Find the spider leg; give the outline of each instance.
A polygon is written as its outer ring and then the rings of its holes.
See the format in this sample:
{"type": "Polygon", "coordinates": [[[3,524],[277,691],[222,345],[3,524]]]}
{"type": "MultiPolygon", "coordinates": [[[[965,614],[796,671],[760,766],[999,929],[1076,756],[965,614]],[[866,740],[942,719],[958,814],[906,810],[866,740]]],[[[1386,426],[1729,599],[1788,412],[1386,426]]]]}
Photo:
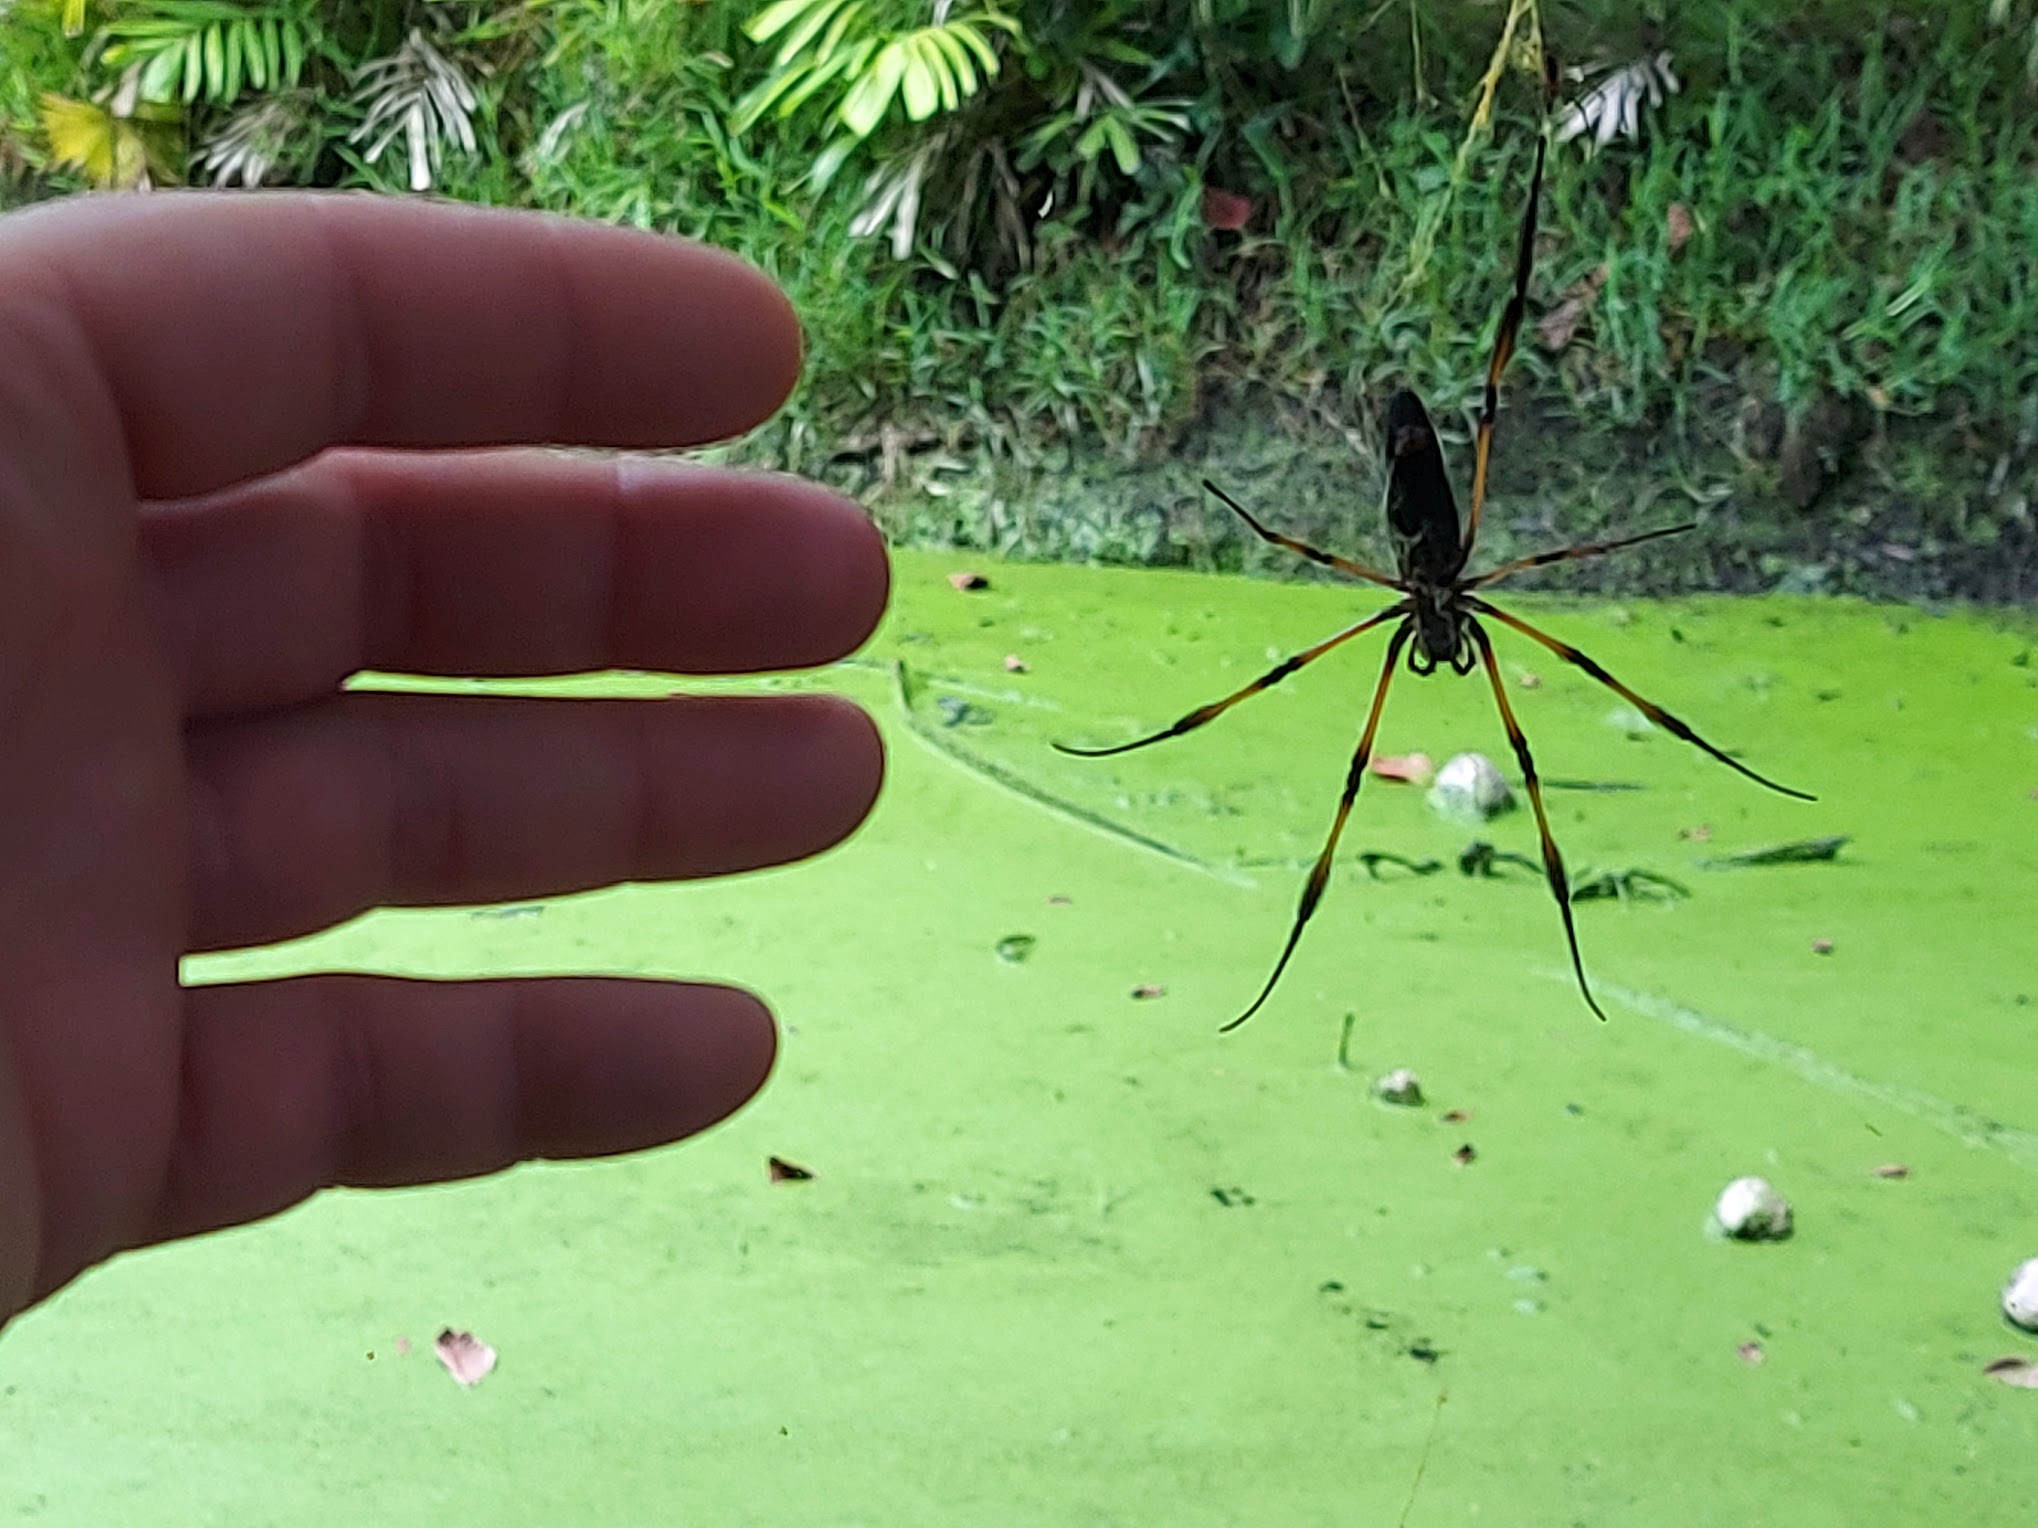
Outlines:
{"type": "Polygon", "coordinates": [[[1817,800],[1815,796],[1780,784],[1746,766],[1697,735],[1687,724],[1627,687],[1581,651],[1482,600],[1468,595],[1464,602],[1472,610],[1489,615],[1534,640],[1566,662],[1579,668],[1627,700],[1658,726],[1693,745],[1748,778],[1780,794],[1807,801],[1817,800]]]}
{"type": "Polygon", "coordinates": [[[1544,869],[1551,892],[1558,903],[1579,988],[1590,1009],[1604,1022],[1606,1018],[1592,994],[1587,981],[1578,944],[1563,860],[1550,828],[1539,780],[1527,741],[1512,710],[1487,634],[1476,618],[1467,617],[1466,625],[1487,671],[1506,732],[1521,769],[1539,830],[1544,869]]]}
{"type": "Polygon", "coordinates": [[[1258,536],[1271,543],[1285,548],[1309,560],[1352,576],[1403,592],[1409,588],[1405,581],[1349,559],[1325,552],[1273,530],[1264,524],[1212,481],[1205,479],[1202,485],[1241,517],[1258,536]]]}
{"type": "Polygon", "coordinates": [[[1546,162],[1547,134],[1538,140],[1535,165],[1517,253],[1514,288],[1501,319],[1485,381],[1475,445],[1475,464],[1471,503],[1462,554],[1468,558],[1476,538],[1485,495],[1489,460],[1499,404],[1499,384],[1504,371],[1515,352],[1517,337],[1525,311],[1527,292],[1533,265],[1539,199],[1546,162]]]}
{"type": "Polygon", "coordinates": [[[1409,610],[1406,600],[1385,609],[1315,645],[1291,656],[1234,694],[1193,710],[1165,729],[1132,742],[1101,748],[1084,748],[1055,743],[1051,745],[1060,752],[1081,757],[1102,757],[1123,753],[1183,735],[1205,725],[1239,703],[1271,687],[1343,643],[1409,610]]]}
{"type": "Polygon", "coordinates": [[[1466,591],[1484,588],[1520,572],[1570,560],[1605,554],[1656,539],[1682,533],[1696,528],[1696,521],[1654,530],[1608,542],[1584,543],[1522,557],[1500,565],[1466,582],[1461,588],[1466,591]]]}
{"type": "Polygon", "coordinates": [[[1386,697],[1398,659],[1413,630],[1413,617],[1406,617],[1388,643],[1384,663],[1365,726],[1352,761],[1331,830],[1305,884],[1287,942],[1270,976],[1250,1007],[1220,1029],[1227,1033],[1249,1020],[1267,1000],[1298,945],[1305,926],[1321,900],[1330,875],[1334,853],[1362,783],[1386,697]]]}

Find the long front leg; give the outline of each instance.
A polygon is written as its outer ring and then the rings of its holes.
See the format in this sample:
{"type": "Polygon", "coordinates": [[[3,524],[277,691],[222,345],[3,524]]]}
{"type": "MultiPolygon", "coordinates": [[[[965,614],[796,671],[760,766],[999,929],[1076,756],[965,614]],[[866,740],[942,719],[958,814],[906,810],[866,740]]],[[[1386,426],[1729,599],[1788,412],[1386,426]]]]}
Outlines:
{"type": "Polygon", "coordinates": [[[1637,707],[1649,720],[1757,783],[1786,796],[1807,801],[1817,800],[1813,795],[1779,784],[1744,765],[1702,738],[1684,722],[1620,682],[1586,654],[1483,600],[1467,597],[1466,604],[1480,613],[1489,615],[1535,641],[1566,662],[1580,669],[1637,707]]]}
{"type": "Polygon", "coordinates": [[[1099,748],[1085,748],[1055,743],[1051,745],[1062,753],[1083,757],[1103,757],[1128,752],[1183,735],[1202,727],[1241,702],[1273,686],[1341,644],[1407,611],[1407,602],[1400,602],[1286,659],[1248,685],[1224,699],[1201,706],[1159,732],[1122,744],[1099,748]]]}
{"type": "Polygon", "coordinates": [[[1524,316],[1528,288],[1533,266],[1539,199],[1545,171],[1547,133],[1538,142],[1527,207],[1520,232],[1513,291],[1502,315],[1485,379],[1475,441],[1475,464],[1470,510],[1463,545],[1463,555],[1469,558],[1477,536],[1484,502],[1493,437],[1498,414],[1500,381],[1516,349],[1518,333],[1524,316]]]}
{"type": "Polygon", "coordinates": [[[1405,592],[1409,586],[1405,581],[1347,558],[1323,551],[1272,529],[1263,523],[1212,481],[1204,479],[1203,486],[1235,512],[1259,537],[1316,563],[1383,586],[1405,592]]]}
{"type": "Polygon", "coordinates": [[[1364,728],[1353,759],[1329,836],[1305,884],[1288,940],[1273,970],[1257,997],[1243,1013],[1222,1027],[1222,1032],[1233,1030],[1251,1018],[1268,999],[1297,946],[1305,926],[1319,904],[1330,876],[1334,852],[1360,789],[1396,664],[1413,630],[1411,617],[1396,630],[1388,645],[1381,674],[1364,728]]]}

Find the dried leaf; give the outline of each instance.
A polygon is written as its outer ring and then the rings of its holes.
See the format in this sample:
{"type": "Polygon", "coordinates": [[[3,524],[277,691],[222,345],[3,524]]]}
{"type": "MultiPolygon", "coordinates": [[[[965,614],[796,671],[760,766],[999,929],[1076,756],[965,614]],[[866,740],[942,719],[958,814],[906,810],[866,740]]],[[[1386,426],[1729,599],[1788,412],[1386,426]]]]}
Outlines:
{"type": "Polygon", "coordinates": [[[1373,757],[1369,766],[1371,773],[1382,779],[1406,783],[1423,784],[1434,777],[1435,769],[1434,761],[1424,753],[1417,752],[1406,755],[1381,755],[1373,757]]]}
{"type": "Polygon", "coordinates": [[[1547,352],[1559,353],[1569,345],[1579,325],[1595,305],[1610,274],[1610,267],[1603,261],[1594,271],[1571,287],[1559,301],[1537,322],[1538,341],[1547,352]]]}
{"type": "Polygon", "coordinates": [[[1672,203],[1667,210],[1666,229],[1669,253],[1674,254],[1688,242],[1694,230],[1694,223],[1690,209],[1681,203],[1672,203]]]}
{"type": "Polygon", "coordinates": [[[959,592],[968,592],[986,590],[991,586],[988,578],[974,571],[960,570],[947,575],[948,582],[959,592]]]}
{"type": "Polygon", "coordinates": [[[2012,1355],[1997,1359],[1985,1366],[1983,1373],[2005,1384],[2021,1388],[2038,1389],[2038,1364],[2025,1357],[2012,1355]]]}
{"type": "Polygon", "coordinates": [[[1453,1109],[1446,1112],[1440,1117],[1442,1122],[1450,1124],[1461,1123],[1469,1119],[1469,1111],[1461,1109],[1453,1109]]]}
{"type": "Polygon", "coordinates": [[[448,1328],[441,1331],[434,1343],[435,1354],[452,1377],[463,1387],[473,1387],[494,1370],[497,1362],[497,1352],[468,1332],[448,1328]]]}
{"type": "Polygon", "coordinates": [[[1849,840],[1850,835],[1837,835],[1831,837],[1791,842],[1768,849],[1751,851],[1702,861],[1704,868],[1729,868],[1832,861],[1836,859],[1840,850],[1849,840]]]}
{"type": "Polygon", "coordinates": [[[773,1183],[811,1181],[815,1176],[813,1171],[782,1157],[774,1155],[768,1158],[768,1170],[769,1180],[773,1183]]]}

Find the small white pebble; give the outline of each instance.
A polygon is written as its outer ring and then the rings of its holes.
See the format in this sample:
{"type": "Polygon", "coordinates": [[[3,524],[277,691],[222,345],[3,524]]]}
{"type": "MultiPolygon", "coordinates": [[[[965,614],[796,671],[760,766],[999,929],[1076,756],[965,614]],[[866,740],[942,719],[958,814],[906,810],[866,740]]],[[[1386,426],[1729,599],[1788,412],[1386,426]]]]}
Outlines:
{"type": "Polygon", "coordinates": [[[1734,1180],[1721,1191],[1713,1215],[1727,1235],[1744,1240],[1773,1240],[1788,1236],[1793,1228],[1790,1204],[1763,1177],[1749,1176],[1734,1180]]]}
{"type": "Polygon", "coordinates": [[[1387,1103],[1409,1106],[1420,1105],[1423,1101],[1423,1094],[1416,1074],[1410,1068],[1399,1068],[1379,1078],[1375,1084],[1376,1095],[1387,1103]]]}
{"type": "Polygon", "coordinates": [[[2038,1332],[2038,1257],[2024,1262],[2015,1270],[2003,1292],[2002,1307],[2005,1315],[2012,1323],[2026,1330],[2038,1332]]]}
{"type": "Polygon", "coordinates": [[[1493,761],[1480,753],[1461,753],[1449,759],[1438,772],[1428,798],[1430,805],[1441,814],[1455,819],[1479,821],[1493,817],[1511,809],[1515,805],[1510,787],[1493,761]]]}

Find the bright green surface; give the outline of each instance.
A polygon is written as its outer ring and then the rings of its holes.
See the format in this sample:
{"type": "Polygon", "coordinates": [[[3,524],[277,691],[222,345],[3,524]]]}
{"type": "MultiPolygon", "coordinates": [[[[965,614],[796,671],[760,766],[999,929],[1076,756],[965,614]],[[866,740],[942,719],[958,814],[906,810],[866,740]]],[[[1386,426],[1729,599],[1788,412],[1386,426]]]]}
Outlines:
{"type": "MultiPolygon", "coordinates": [[[[779,1073],[760,1103],[708,1138],[664,1153],[405,1194],[334,1194],[265,1226],[128,1258],[89,1277],[0,1339],[0,1518],[66,1524],[1393,1524],[1446,1389],[1411,1524],[2006,1524],[2038,1521],[2038,1397],[1979,1376],[1996,1354],[2037,1351],[1995,1313],[2009,1268],[2038,1251],[2038,676],[2028,636],[1984,621],[1836,604],[1520,605],[1752,763],[1823,797],[1815,806],[1772,797],[1678,742],[1608,725],[1618,699],[1503,636],[1516,703],[1548,776],[1641,782],[1647,790],[1552,798],[1572,865],[1654,868],[1693,888],[1678,906],[1581,905],[1580,935],[1611,1024],[1592,1021],[1569,982],[1556,915],[1538,879],[1337,880],[1280,993],[1249,1027],[1216,1033],[1263,979],[1332,806],[1379,650],[1336,657],[1192,738],[1117,760],[1063,759],[1045,739],[1118,740],[1217,696],[1372,603],[1370,594],[1169,575],[993,566],[989,593],[955,594],[939,560],[903,557],[896,614],[862,666],[830,677],[888,720],[894,778],[870,828],[825,862],[733,883],[615,890],[522,913],[382,914],[292,949],[205,963],[205,977],[333,966],[438,973],[581,971],[727,975],[769,993],[790,1027],[779,1073]],[[885,661],[904,656],[931,730],[1048,796],[1201,858],[1218,874],[1143,849],[957,764],[904,726],[885,661]],[[1767,1173],[1797,1205],[1799,1235],[1779,1246],[1729,1246],[1701,1234],[1716,1190],[1744,1172],[1767,1173]],[[1698,857],[1842,831],[1856,836],[1838,864],[1706,873],[1698,857]],[[503,1367],[463,1394],[428,1353],[447,1322],[496,1344],[503,1367]],[[1432,1102],[1417,1112],[1370,1103],[1367,1079],[1397,1064],[1418,1068],[1432,1102]],[[813,1167],[813,1183],[769,1186],[767,1153],[813,1167]],[[941,728],[939,696],[967,697],[985,719],[941,728]],[[1331,1064],[1343,1014],[1357,1013],[1351,1074],[1331,1064]],[[1038,938],[1021,965],[992,953],[1012,933],[1038,938]]],[[[1506,754],[1483,684],[1398,680],[1382,747],[1506,754]]],[[[1346,846],[1451,857],[1464,843],[1407,788],[1368,782],[1346,846]]],[[[1502,847],[1534,852],[1521,813],[1495,827],[1502,847]]]]}

